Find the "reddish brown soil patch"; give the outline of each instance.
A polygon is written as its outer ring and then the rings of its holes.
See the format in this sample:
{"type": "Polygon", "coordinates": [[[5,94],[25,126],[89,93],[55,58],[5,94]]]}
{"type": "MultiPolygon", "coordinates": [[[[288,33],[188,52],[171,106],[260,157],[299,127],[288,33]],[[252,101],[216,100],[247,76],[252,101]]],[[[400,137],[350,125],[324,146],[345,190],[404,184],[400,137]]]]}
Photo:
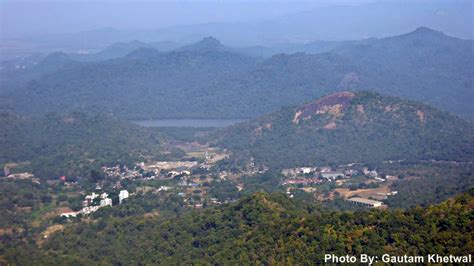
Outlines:
{"type": "Polygon", "coordinates": [[[305,119],[310,118],[313,114],[329,113],[336,115],[340,115],[343,110],[349,105],[355,94],[351,92],[341,92],[329,95],[319,99],[311,103],[305,105],[301,107],[296,110],[295,115],[293,121],[296,125],[301,119],[305,119]]]}
{"type": "Polygon", "coordinates": [[[416,113],[419,119],[422,124],[425,122],[425,113],[423,111],[419,110],[417,110],[417,113],[416,113]]]}

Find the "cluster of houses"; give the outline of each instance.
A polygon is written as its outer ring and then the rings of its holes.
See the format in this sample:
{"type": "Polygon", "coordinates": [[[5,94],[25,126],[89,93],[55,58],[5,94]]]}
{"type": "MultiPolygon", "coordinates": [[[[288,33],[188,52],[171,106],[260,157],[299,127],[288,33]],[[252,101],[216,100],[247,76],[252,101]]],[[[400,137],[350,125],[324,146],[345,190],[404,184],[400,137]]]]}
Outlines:
{"type": "Polygon", "coordinates": [[[147,179],[166,178],[172,178],[178,176],[186,175],[190,175],[193,169],[198,168],[199,166],[197,161],[160,161],[149,164],[145,164],[145,162],[137,163],[133,169],[130,169],[125,166],[102,167],[102,171],[109,177],[117,177],[121,179],[142,179],[149,180],[147,179]]]}
{"type": "Polygon", "coordinates": [[[147,172],[153,172],[157,176],[164,175],[168,177],[174,177],[180,175],[190,175],[193,169],[198,167],[198,161],[159,161],[151,164],[139,163],[138,166],[142,169],[147,172]]]}
{"type": "MultiPolygon", "coordinates": [[[[148,163],[143,162],[137,163],[131,170],[125,166],[102,167],[102,170],[107,177],[113,177],[123,179],[142,179],[146,180],[153,179],[164,179],[187,176],[191,176],[194,170],[210,170],[217,160],[226,157],[226,154],[221,154],[213,156],[210,155],[206,149],[205,156],[205,160],[201,162],[197,161],[159,161],[148,163]]],[[[252,157],[245,170],[242,170],[241,174],[251,175],[259,173],[263,173],[268,170],[267,168],[260,169],[256,166],[252,157]]],[[[232,174],[226,171],[222,171],[218,174],[221,179],[225,179],[232,174]]]]}
{"type": "Polygon", "coordinates": [[[134,179],[143,177],[142,174],[139,169],[135,168],[136,169],[130,169],[126,166],[122,166],[118,165],[117,166],[109,167],[102,167],[102,171],[104,172],[107,177],[113,177],[123,179],[134,179]]]}
{"type": "Polygon", "coordinates": [[[26,179],[30,180],[35,183],[39,184],[40,182],[39,178],[36,177],[31,173],[26,172],[22,173],[12,173],[11,174],[9,165],[8,164],[4,166],[4,177],[7,179],[11,179],[22,180],[26,179]]]}
{"type": "MultiPolygon", "coordinates": [[[[65,212],[59,216],[68,218],[75,217],[80,214],[85,215],[91,214],[91,213],[95,212],[101,208],[108,206],[113,206],[112,200],[107,193],[98,194],[93,191],[91,195],[86,195],[84,200],[82,203],[82,209],[78,211],[74,212],[65,212]]],[[[121,190],[118,195],[119,199],[119,204],[122,204],[123,201],[129,197],[129,192],[126,190],[121,190]]]]}
{"type": "Polygon", "coordinates": [[[294,184],[303,184],[303,185],[319,183],[323,181],[334,181],[339,178],[349,178],[354,175],[358,174],[358,171],[352,169],[343,171],[339,170],[334,171],[329,167],[300,167],[296,168],[283,169],[282,173],[287,179],[283,183],[283,185],[294,184]]]}
{"type": "Polygon", "coordinates": [[[321,183],[323,181],[319,178],[291,178],[293,179],[288,179],[284,181],[283,181],[282,185],[299,185],[297,184],[305,185],[321,183]]]}
{"type": "Polygon", "coordinates": [[[385,179],[380,177],[376,170],[368,170],[368,168],[366,167],[364,167],[362,172],[363,172],[364,175],[370,178],[372,178],[382,182],[386,180],[385,179]]]}
{"type": "Polygon", "coordinates": [[[330,167],[299,167],[293,168],[283,169],[281,173],[287,178],[283,183],[283,185],[300,184],[306,185],[311,184],[315,184],[320,183],[324,181],[336,181],[337,179],[348,178],[358,175],[362,172],[362,174],[369,178],[375,179],[379,181],[384,181],[386,180],[380,177],[376,170],[370,170],[366,167],[362,168],[362,171],[355,169],[351,168],[343,170],[334,170],[330,167]]]}

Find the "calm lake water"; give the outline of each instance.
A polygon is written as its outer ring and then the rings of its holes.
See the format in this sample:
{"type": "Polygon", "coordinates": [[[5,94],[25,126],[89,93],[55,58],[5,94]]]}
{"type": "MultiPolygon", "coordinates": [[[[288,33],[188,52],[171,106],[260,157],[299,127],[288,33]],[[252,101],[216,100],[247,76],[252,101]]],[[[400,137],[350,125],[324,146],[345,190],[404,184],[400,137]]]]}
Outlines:
{"type": "Polygon", "coordinates": [[[246,121],[243,119],[156,119],[152,120],[146,120],[132,121],[135,123],[145,127],[224,127],[232,125],[241,122],[246,121]]]}

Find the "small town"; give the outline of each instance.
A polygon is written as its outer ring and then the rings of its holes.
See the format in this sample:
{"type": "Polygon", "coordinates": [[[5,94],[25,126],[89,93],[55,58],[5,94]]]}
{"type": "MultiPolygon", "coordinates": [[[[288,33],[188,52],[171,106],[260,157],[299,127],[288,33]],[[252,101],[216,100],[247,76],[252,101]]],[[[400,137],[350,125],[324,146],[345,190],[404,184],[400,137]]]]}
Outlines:
{"type": "MultiPolygon", "coordinates": [[[[247,188],[244,181],[265,173],[271,169],[256,166],[253,158],[243,167],[231,171],[220,166],[218,162],[230,156],[227,151],[196,144],[187,146],[187,157],[193,160],[139,162],[130,168],[124,165],[105,166],[101,169],[106,178],[96,183],[94,191],[83,191],[81,209],[74,211],[69,209],[62,212],[58,216],[65,218],[74,218],[80,215],[89,215],[102,208],[120,205],[130,197],[148,192],[157,193],[160,197],[179,196],[188,207],[193,208],[232,202],[238,198],[237,193],[244,193],[247,188]],[[221,193],[217,196],[216,190],[224,184],[236,193],[221,193]],[[123,183],[137,184],[131,192],[124,189],[123,183]],[[109,193],[114,194],[114,201],[109,193]],[[111,179],[115,182],[110,184],[111,179]]],[[[278,183],[290,198],[294,197],[295,192],[300,191],[314,195],[315,199],[321,201],[331,200],[338,196],[343,198],[348,202],[354,205],[370,208],[387,208],[383,202],[387,197],[397,194],[397,191],[390,191],[390,185],[399,178],[389,175],[381,175],[374,169],[370,169],[362,164],[353,163],[334,167],[316,167],[310,166],[281,169],[282,180],[278,183]]],[[[6,166],[4,170],[7,174],[6,179],[28,179],[38,183],[41,181],[30,173],[22,173],[10,174],[10,170],[6,166]]],[[[78,188],[77,181],[70,182],[66,176],[62,176],[57,180],[73,190],[78,188]]]]}
{"type": "MultiPolygon", "coordinates": [[[[226,150],[211,149],[205,146],[199,146],[199,148],[194,147],[187,155],[195,160],[139,162],[132,167],[118,165],[101,168],[107,180],[116,180],[111,188],[118,196],[118,205],[122,204],[124,200],[135,195],[149,192],[156,193],[161,197],[168,197],[174,195],[181,197],[186,205],[191,208],[201,208],[205,206],[232,202],[237,199],[237,193],[244,193],[246,188],[244,179],[263,174],[271,169],[256,166],[252,157],[245,167],[241,167],[238,171],[220,170],[219,161],[228,158],[229,154],[226,150]],[[216,196],[215,190],[224,184],[232,188],[236,193],[224,194],[216,196]],[[123,189],[123,182],[139,183],[132,193],[123,189]]],[[[374,169],[370,169],[362,164],[353,163],[336,167],[300,167],[281,169],[282,180],[279,184],[289,197],[293,198],[296,191],[313,194],[315,198],[320,201],[332,200],[337,195],[353,205],[371,208],[387,208],[383,202],[387,197],[397,194],[397,191],[391,191],[389,187],[398,177],[387,175],[382,176],[374,169]]],[[[60,214],[61,217],[70,218],[80,215],[88,215],[104,207],[115,207],[112,200],[104,190],[105,182],[103,181],[96,184],[95,190],[85,194],[81,209],[77,211],[67,211],[60,214]]],[[[68,182],[66,177],[62,177],[65,185],[74,187],[74,183],[68,182]]],[[[26,173],[8,177],[13,178],[31,176],[26,173]]]]}

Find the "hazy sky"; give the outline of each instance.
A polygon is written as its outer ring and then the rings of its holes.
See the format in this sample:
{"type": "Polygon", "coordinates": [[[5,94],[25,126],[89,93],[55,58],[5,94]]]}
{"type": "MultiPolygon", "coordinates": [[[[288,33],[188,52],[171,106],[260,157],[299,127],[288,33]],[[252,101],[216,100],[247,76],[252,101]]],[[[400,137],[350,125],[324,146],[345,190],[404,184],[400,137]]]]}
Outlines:
{"type": "Polygon", "coordinates": [[[147,28],[161,28],[170,26],[214,22],[242,22],[266,19],[323,6],[338,5],[357,5],[378,1],[376,0],[330,0],[308,1],[281,0],[277,1],[263,0],[174,0],[147,1],[105,0],[94,1],[80,0],[0,0],[1,33],[3,37],[12,37],[36,34],[55,33],[67,33],[109,27],[120,29],[147,28]]]}

